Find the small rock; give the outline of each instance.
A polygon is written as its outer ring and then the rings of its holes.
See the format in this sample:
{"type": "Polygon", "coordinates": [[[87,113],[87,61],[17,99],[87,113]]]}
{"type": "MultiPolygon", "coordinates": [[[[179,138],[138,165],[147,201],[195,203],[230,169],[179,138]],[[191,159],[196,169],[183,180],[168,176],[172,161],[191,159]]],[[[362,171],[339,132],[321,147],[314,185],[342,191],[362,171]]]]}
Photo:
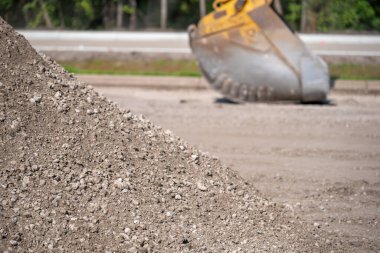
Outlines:
{"type": "Polygon", "coordinates": [[[30,100],[30,102],[34,103],[38,103],[41,102],[42,98],[42,95],[40,94],[35,94],[30,100]]]}
{"type": "Polygon", "coordinates": [[[181,199],[181,195],[177,194],[176,196],[175,194],[175,198],[176,200],[180,200],[181,199]]]}
{"type": "Polygon", "coordinates": [[[122,178],[119,178],[115,180],[114,183],[115,187],[119,189],[124,189],[125,185],[125,184],[122,178]]]}
{"type": "Polygon", "coordinates": [[[124,229],[124,233],[127,234],[127,235],[131,233],[131,229],[127,227],[124,229]]]}
{"type": "Polygon", "coordinates": [[[18,244],[19,243],[15,240],[10,240],[10,245],[13,246],[17,246],[18,244]]]}
{"type": "Polygon", "coordinates": [[[125,233],[120,233],[119,235],[121,239],[125,241],[129,240],[129,236],[125,233]]]}
{"type": "Polygon", "coordinates": [[[199,159],[199,156],[194,154],[194,155],[191,156],[192,160],[195,161],[199,159]]]}
{"type": "Polygon", "coordinates": [[[244,195],[244,191],[240,190],[242,191],[238,191],[237,194],[239,196],[243,196],[244,195]]]}
{"type": "Polygon", "coordinates": [[[28,185],[30,181],[28,176],[25,176],[22,181],[22,185],[24,188],[28,186],[26,185],[28,185]]]}
{"type": "Polygon", "coordinates": [[[57,91],[54,96],[54,97],[58,99],[59,98],[61,98],[62,94],[60,91],[57,91]]]}
{"type": "Polygon", "coordinates": [[[20,127],[20,122],[16,120],[13,120],[11,123],[10,127],[15,130],[18,131],[20,130],[21,126],[20,127]]]}
{"type": "Polygon", "coordinates": [[[207,188],[203,183],[199,182],[197,184],[197,188],[202,191],[207,191],[207,188]]]}
{"type": "Polygon", "coordinates": [[[132,119],[132,113],[128,112],[129,113],[126,113],[122,116],[128,120],[132,119]]]}

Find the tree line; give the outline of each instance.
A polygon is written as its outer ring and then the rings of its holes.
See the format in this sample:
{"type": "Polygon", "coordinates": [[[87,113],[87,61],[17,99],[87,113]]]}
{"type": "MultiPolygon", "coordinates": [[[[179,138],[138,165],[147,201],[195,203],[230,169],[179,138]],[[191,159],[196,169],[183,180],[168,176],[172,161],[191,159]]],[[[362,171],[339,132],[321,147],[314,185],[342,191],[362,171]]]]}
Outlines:
{"type": "MultiPolygon", "coordinates": [[[[0,0],[0,16],[17,28],[41,29],[108,30],[153,30],[157,29],[166,30],[184,30],[190,23],[197,23],[201,16],[212,10],[212,0],[63,0],[0,0]]],[[[273,0],[273,7],[294,30],[304,32],[359,32],[363,31],[380,32],[380,4],[378,0],[273,0]]]]}

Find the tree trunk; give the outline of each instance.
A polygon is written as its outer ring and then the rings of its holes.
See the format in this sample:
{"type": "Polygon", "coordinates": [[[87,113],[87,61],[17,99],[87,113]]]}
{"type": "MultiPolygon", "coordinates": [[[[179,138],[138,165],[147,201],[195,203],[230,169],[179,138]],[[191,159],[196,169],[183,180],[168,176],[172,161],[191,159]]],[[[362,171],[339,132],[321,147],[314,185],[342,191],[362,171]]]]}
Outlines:
{"type": "Polygon", "coordinates": [[[110,25],[109,12],[109,5],[107,0],[103,0],[103,24],[105,29],[109,29],[110,25]]]}
{"type": "Polygon", "coordinates": [[[132,13],[130,15],[129,29],[131,30],[135,30],[137,25],[137,4],[136,0],[130,0],[129,3],[131,10],[132,8],[132,13]]]}
{"type": "Polygon", "coordinates": [[[60,26],[61,29],[65,28],[64,16],[62,3],[60,0],[59,4],[59,8],[58,13],[59,11],[60,26]]]}
{"type": "Polygon", "coordinates": [[[307,32],[312,33],[313,33],[317,32],[318,26],[318,16],[316,11],[315,10],[311,10],[309,11],[308,20],[308,27],[307,32]]]}
{"type": "Polygon", "coordinates": [[[317,14],[318,10],[318,6],[312,5],[310,0],[303,0],[302,3],[302,8],[301,27],[301,32],[306,33],[312,33],[317,31],[318,27],[318,16],[317,14]]]}
{"type": "Polygon", "coordinates": [[[115,1],[110,1],[110,9],[109,14],[110,24],[110,28],[115,28],[116,26],[117,7],[117,3],[113,2],[115,1]]]}
{"type": "Polygon", "coordinates": [[[301,25],[301,32],[306,32],[308,29],[308,13],[309,5],[308,0],[302,0],[302,8],[301,25]]]}
{"type": "Polygon", "coordinates": [[[152,9],[152,1],[150,0],[148,0],[146,11],[146,13],[144,17],[146,27],[150,27],[151,25],[151,21],[152,19],[150,13],[152,9]]]}
{"type": "Polygon", "coordinates": [[[123,2],[125,1],[121,0],[118,0],[117,3],[117,10],[116,27],[118,29],[122,29],[123,25],[123,14],[124,16],[123,7],[123,2]]]}
{"type": "Polygon", "coordinates": [[[43,11],[43,16],[45,24],[48,29],[52,29],[53,28],[53,24],[52,23],[48,12],[46,8],[46,6],[44,0],[39,0],[39,4],[41,5],[42,13],[43,11]]]}
{"type": "Polygon", "coordinates": [[[160,20],[161,29],[163,29],[163,30],[167,28],[167,8],[168,10],[167,0],[161,0],[161,22],[160,20]]]}
{"type": "Polygon", "coordinates": [[[207,11],[206,10],[206,4],[205,0],[199,0],[200,8],[200,16],[201,18],[205,16],[207,11]]]}
{"type": "Polygon", "coordinates": [[[279,15],[283,16],[283,10],[281,2],[281,0],[274,0],[273,2],[273,6],[276,11],[279,15]]]}

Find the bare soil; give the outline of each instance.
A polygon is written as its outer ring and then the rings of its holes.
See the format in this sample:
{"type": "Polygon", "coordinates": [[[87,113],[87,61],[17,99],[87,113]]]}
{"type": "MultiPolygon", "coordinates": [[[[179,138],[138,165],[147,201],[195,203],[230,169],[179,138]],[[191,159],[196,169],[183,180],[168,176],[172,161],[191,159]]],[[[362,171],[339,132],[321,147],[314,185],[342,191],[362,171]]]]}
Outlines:
{"type": "Polygon", "coordinates": [[[254,184],[262,193],[285,206],[290,212],[322,230],[340,235],[347,245],[353,246],[356,252],[380,252],[380,97],[372,95],[361,95],[334,93],[330,96],[331,105],[265,104],[230,104],[223,100],[218,93],[210,90],[200,90],[196,91],[182,90],[173,91],[112,88],[97,88],[101,93],[119,103],[120,106],[145,115],[155,123],[185,139],[202,150],[216,155],[226,164],[239,171],[242,176],[254,184]]]}

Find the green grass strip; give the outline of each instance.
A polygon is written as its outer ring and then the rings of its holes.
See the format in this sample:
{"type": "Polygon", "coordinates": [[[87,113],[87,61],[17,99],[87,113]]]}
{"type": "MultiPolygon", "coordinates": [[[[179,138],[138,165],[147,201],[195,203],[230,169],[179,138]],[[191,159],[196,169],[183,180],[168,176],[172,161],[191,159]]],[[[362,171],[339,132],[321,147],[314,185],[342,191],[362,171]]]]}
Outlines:
{"type": "Polygon", "coordinates": [[[200,72],[188,71],[185,70],[181,71],[168,72],[162,71],[148,71],[150,70],[143,71],[113,70],[90,69],[82,69],[69,65],[63,65],[63,66],[68,72],[76,74],[105,75],[122,75],[143,76],[166,76],[195,77],[199,77],[201,76],[200,72]]]}
{"type": "MultiPolygon", "coordinates": [[[[158,76],[169,76],[192,77],[200,77],[201,74],[195,61],[189,60],[165,60],[143,61],[112,61],[90,60],[91,61],[69,62],[60,62],[68,72],[78,74],[110,75],[125,75],[158,76]]],[[[345,64],[330,64],[329,66],[331,78],[335,79],[356,80],[380,80],[380,65],[367,65],[345,64]]]]}

